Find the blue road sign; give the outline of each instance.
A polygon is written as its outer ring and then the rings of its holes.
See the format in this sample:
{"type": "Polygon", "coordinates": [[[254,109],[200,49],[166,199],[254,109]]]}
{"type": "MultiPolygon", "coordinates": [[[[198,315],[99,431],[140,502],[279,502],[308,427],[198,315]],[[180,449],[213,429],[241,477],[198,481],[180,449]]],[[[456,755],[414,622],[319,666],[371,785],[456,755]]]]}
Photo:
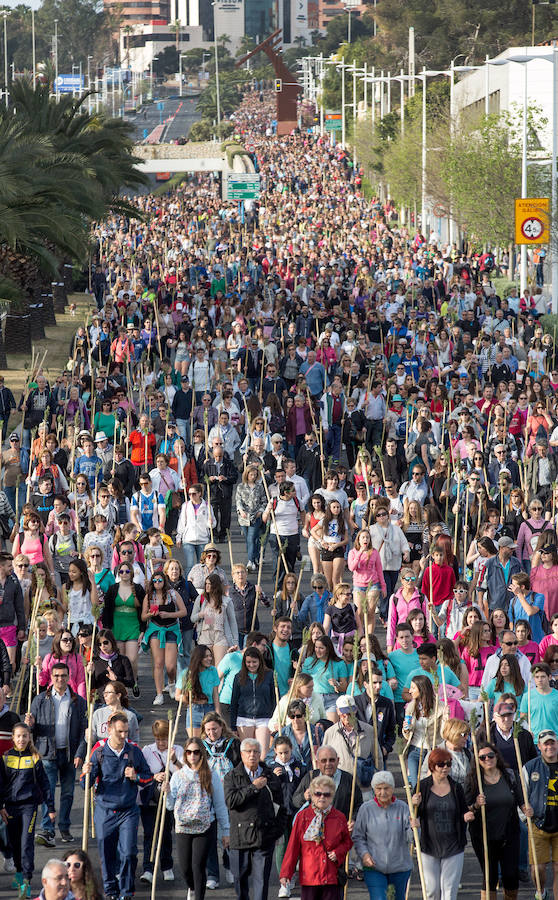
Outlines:
{"type": "Polygon", "coordinates": [[[148,129],[144,128],[146,129],[143,129],[143,139],[146,139],[149,133],[148,129]]]}
{"type": "Polygon", "coordinates": [[[78,92],[82,90],[84,86],[84,78],[78,74],[65,74],[63,75],[59,75],[55,80],[55,91],[62,93],[69,93],[78,92]]]}

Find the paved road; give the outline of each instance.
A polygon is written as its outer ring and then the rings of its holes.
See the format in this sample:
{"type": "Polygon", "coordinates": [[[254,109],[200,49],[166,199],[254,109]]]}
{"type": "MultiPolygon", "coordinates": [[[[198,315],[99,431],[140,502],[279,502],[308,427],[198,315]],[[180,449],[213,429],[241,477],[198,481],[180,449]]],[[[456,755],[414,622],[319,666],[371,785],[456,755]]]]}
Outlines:
{"type": "MultiPolygon", "coordinates": [[[[168,708],[176,708],[177,704],[165,695],[165,706],[155,708],[151,706],[154,695],[149,656],[140,656],[140,678],[141,696],[133,705],[144,716],[141,726],[142,743],[148,743],[152,740],[150,727],[155,718],[166,717],[168,708]]],[[[460,897],[470,900],[478,898],[481,885],[479,866],[468,845],[460,897]]],[[[159,895],[164,891],[165,900],[184,900],[185,887],[175,865],[175,883],[159,882],[157,888],[159,895]]],[[[34,887],[39,887],[40,868],[48,859],[64,852],[69,846],[59,843],[56,850],[49,850],[37,846],[34,887]]],[[[72,818],[74,835],[81,835],[83,793],[77,786],[72,818]]],[[[233,516],[233,557],[235,561],[246,561],[245,548],[233,516]]],[[[272,595],[274,574],[269,557],[264,563],[262,585],[265,591],[272,595]]],[[[366,900],[368,894],[363,884],[355,881],[349,881],[349,896],[362,900],[366,900]]],[[[14,895],[10,890],[11,876],[2,875],[0,865],[0,898],[14,895]]],[[[418,874],[417,870],[413,874],[409,896],[413,900],[419,900],[421,895],[418,874]]],[[[138,879],[142,869],[138,865],[137,895],[142,898],[150,897],[150,888],[138,879]]],[[[395,775],[399,796],[403,798],[402,781],[396,760],[389,765],[395,775]]],[[[270,884],[269,900],[275,900],[278,889],[277,874],[274,867],[270,884]]],[[[223,884],[216,893],[218,897],[233,898],[234,894],[233,888],[223,884]]],[[[271,626],[269,611],[263,609],[261,617],[262,630],[269,630],[271,626]]],[[[521,885],[521,899],[535,893],[533,887],[521,885]]],[[[181,743],[186,737],[184,719],[178,730],[178,738],[181,743]]],[[[220,545],[227,570],[229,565],[227,544],[220,545]]],[[[303,579],[303,590],[309,591],[310,572],[306,570],[303,579]]],[[[95,842],[90,840],[90,851],[97,865],[98,861],[95,842]]],[[[141,861],[142,831],[140,826],[139,843],[141,861]]],[[[176,548],[175,553],[180,560],[183,552],[176,548]]],[[[296,888],[292,897],[300,897],[296,888]]],[[[212,892],[208,892],[206,897],[211,898],[212,892]]],[[[383,644],[384,633],[380,635],[383,644]]],[[[31,895],[36,896],[38,890],[31,895]]]]}
{"type": "Polygon", "coordinates": [[[155,100],[153,104],[147,104],[137,115],[125,117],[135,126],[138,140],[142,140],[144,136],[144,131],[150,132],[161,122],[173,117],[172,121],[164,131],[163,141],[173,141],[183,137],[187,137],[192,124],[200,118],[195,109],[198,98],[178,97],[173,99],[155,100]],[[158,110],[156,105],[163,102],[163,110],[158,110]]]}

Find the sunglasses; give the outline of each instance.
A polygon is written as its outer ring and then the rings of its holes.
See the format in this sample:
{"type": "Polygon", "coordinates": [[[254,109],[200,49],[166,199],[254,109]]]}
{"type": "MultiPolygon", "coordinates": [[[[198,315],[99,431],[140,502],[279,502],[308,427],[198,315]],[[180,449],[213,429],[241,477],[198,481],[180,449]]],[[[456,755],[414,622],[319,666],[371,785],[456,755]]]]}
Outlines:
{"type": "Polygon", "coordinates": [[[131,571],[128,567],[127,569],[121,568],[120,570],[120,574],[131,574],[131,571]]]}
{"type": "Polygon", "coordinates": [[[505,646],[516,646],[518,645],[518,641],[517,640],[515,641],[502,641],[501,643],[505,646]]]}
{"type": "Polygon", "coordinates": [[[111,642],[108,640],[100,640],[99,643],[100,646],[111,646],[111,642]]]}
{"type": "Polygon", "coordinates": [[[163,583],[164,579],[160,577],[157,577],[152,579],[153,583],[155,584],[159,583],[163,583]]]}
{"type": "Polygon", "coordinates": [[[410,582],[416,581],[416,576],[404,576],[403,580],[410,582]]]}
{"type": "Polygon", "coordinates": [[[445,761],[436,764],[436,768],[446,768],[450,769],[452,765],[452,761],[445,761]]]}
{"type": "Polygon", "coordinates": [[[479,755],[479,757],[478,757],[480,761],[486,761],[492,759],[494,759],[496,755],[493,751],[483,755],[479,755]]]}
{"type": "Polygon", "coordinates": [[[70,862],[69,860],[65,862],[68,869],[73,868],[78,870],[82,868],[83,864],[82,861],[78,861],[70,862]]]}
{"type": "Polygon", "coordinates": [[[186,755],[199,756],[200,754],[200,750],[196,748],[197,749],[187,749],[186,751],[186,755]]]}
{"type": "Polygon", "coordinates": [[[304,717],[302,714],[298,713],[294,714],[293,714],[289,717],[292,719],[303,719],[304,717]]]}
{"type": "Polygon", "coordinates": [[[328,798],[332,796],[330,792],[325,792],[315,791],[313,796],[320,798],[328,798]]]}
{"type": "Polygon", "coordinates": [[[385,512],[378,512],[376,515],[377,519],[379,517],[387,517],[388,515],[388,513],[384,511],[385,512]]]}
{"type": "Polygon", "coordinates": [[[60,643],[61,642],[67,643],[65,642],[72,643],[73,641],[73,637],[63,637],[60,639],[60,643]]]}

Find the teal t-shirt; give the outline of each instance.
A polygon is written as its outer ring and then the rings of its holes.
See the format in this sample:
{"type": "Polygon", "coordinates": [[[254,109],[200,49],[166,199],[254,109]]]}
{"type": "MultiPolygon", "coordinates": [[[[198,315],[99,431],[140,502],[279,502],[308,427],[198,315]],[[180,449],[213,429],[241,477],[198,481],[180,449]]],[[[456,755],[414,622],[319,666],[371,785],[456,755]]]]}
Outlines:
{"type": "MultiPolygon", "coordinates": [[[[547,729],[556,731],[558,720],[558,690],[552,689],[550,693],[545,695],[540,694],[536,689],[531,688],[531,696],[530,700],[531,712],[531,730],[533,735],[533,739],[536,743],[540,732],[547,729]]],[[[524,693],[519,709],[521,714],[528,715],[528,697],[527,689],[524,693]]]]}
{"type": "MultiPolygon", "coordinates": [[[[394,694],[392,689],[387,680],[396,677],[393,667],[389,661],[377,660],[375,665],[382,671],[383,677],[382,686],[379,694],[394,702],[394,694]]],[[[350,689],[353,675],[353,663],[347,663],[343,661],[345,668],[345,676],[348,680],[347,692],[350,693],[350,689]]],[[[355,686],[354,697],[363,692],[355,681],[355,686]]]]}
{"type": "Polygon", "coordinates": [[[347,667],[344,661],[330,662],[326,669],[323,661],[318,660],[314,657],[311,657],[302,664],[302,671],[308,674],[313,678],[314,684],[314,692],[324,694],[334,693],[334,687],[329,683],[329,679],[335,679],[346,678],[347,667]]]}
{"type": "MultiPolygon", "coordinates": [[[[409,688],[412,678],[419,675],[426,675],[434,685],[434,678],[433,674],[424,670],[419,666],[409,673],[404,687],[409,688]]],[[[458,678],[448,666],[444,666],[444,673],[446,685],[451,685],[456,687],[460,687],[460,682],[458,678]]],[[[437,669],[439,682],[442,686],[442,683],[440,664],[438,662],[437,669]]]]}
{"type": "MultiPolygon", "coordinates": [[[[201,670],[199,676],[200,686],[203,694],[207,697],[208,703],[213,703],[213,688],[219,685],[220,681],[219,675],[216,667],[211,666],[201,670]]],[[[188,670],[184,670],[181,675],[181,679],[180,690],[184,690],[188,675],[188,670]]]]}
{"type": "Polygon", "coordinates": [[[398,682],[397,688],[394,693],[394,702],[403,702],[402,690],[406,685],[407,679],[410,673],[416,670],[419,662],[416,649],[411,653],[406,653],[400,649],[392,651],[389,655],[389,661],[391,664],[398,682]]]}
{"type": "Polygon", "coordinates": [[[523,695],[524,694],[517,694],[512,684],[504,681],[504,686],[502,691],[496,691],[495,686],[496,682],[496,678],[493,678],[486,687],[486,694],[488,695],[489,699],[497,703],[503,693],[509,693],[517,697],[518,706],[523,695]]]}
{"type": "Polygon", "coordinates": [[[274,667],[277,678],[278,689],[280,696],[287,694],[289,689],[289,678],[291,675],[291,650],[288,644],[283,647],[278,647],[273,642],[271,646],[274,660],[274,667]]]}
{"type": "Polygon", "coordinates": [[[227,704],[231,703],[234,678],[241,668],[243,655],[241,651],[234,651],[226,654],[219,664],[218,670],[223,678],[223,683],[219,695],[221,703],[227,704]]]}

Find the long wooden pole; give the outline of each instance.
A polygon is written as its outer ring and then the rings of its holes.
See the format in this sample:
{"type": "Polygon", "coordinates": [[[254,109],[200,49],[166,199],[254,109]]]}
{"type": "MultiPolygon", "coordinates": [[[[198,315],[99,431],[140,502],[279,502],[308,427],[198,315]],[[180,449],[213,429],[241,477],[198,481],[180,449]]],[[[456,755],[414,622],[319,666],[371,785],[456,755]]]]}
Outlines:
{"type": "MultiPolygon", "coordinates": [[[[532,818],[526,816],[528,833],[528,838],[533,862],[533,866],[537,891],[537,897],[541,899],[543,895],[541,886],[536,845],[534,838],[532,818]]],[[[529,806],[529,800],[522,768],[522,762],[517,733],[517,729],[521,729],[520,723],[514,723],[514,746],[517,760],[519,776],[525,806],[529,806]]]]}
{"type": "Polygon", "coordinates": [[[368,598],[366,595],[363,599],[362,604],[364,619],[366,650],[368,671],[367,673],[370,690],[370,696],[372,716],[372,721],[374,732],[374,748],[375,768],[379,770],[379,752],[378,729],[376,703],[373,689],[371,665],[370,638],[368,627],[368,598]]]}
{"type": "MultiPolygon", "coordinates": [[[[481,806],[481,816],[484,856],[485,882],[486,897],[489,897],[489,866],[488,843],[487,833],[486,810],[485,806],[481,806]]],[[[471,731],[471,736],[473,748],[477,781],[479,794],[484,794],[478,752],[478,748],[475,731],[476,725],[476,711],[473,710],[470,717],[471,731]]]]}
{"type": "MultiPolygon", "coordinates": [[[[358,759],[360,746],[360,735],[357,735],[354,753],[354,755],[351,790],[348,823],[351,823],[354,812],[354,807],[356,788],[358,759]]],[[[349,854],[347,853],[345,861],[345,870],[348,874],[349,866],[349,854]]],[[[344,892],[343,896],[345,900],[347,896],[348,882],[347,880],[344,887],[344,892]]]]}
{"type": "MultiPolygon", "coordinates": [[[[164,790],[162,787],[161,792],[163,796],[162,807],[157,844],[154,863],[153,876],[151,895],[151,900],[155,900],[156,883],[160,859],[166,813],[166,806],[164,790]]],[[[163,786],[167,784],[169,779],[170,761],[172,753],[172,745],[171,741],[175,735],[175,731],[172,720],[169,720],[169,744],[167,750],[167,756],[165,768],[165,778],[163,786]]]]}
{"type": "MultiPolygon", "coordinates": [[[[424,873],[422,855],[420,844],[419,832],[417,826],[412,826],[412,830],[417,858],[417,862],[423,900],[427,900],[427,896],[424,873]]],[[[403,778],[406,796],[410,816],[413,820],[415,818],[411,792],[405,760],[402,753],[398,755],[398,757],[403,778]]],[[[417,780],[418,785],[420,785],[420,776],[417,780]]]]}

